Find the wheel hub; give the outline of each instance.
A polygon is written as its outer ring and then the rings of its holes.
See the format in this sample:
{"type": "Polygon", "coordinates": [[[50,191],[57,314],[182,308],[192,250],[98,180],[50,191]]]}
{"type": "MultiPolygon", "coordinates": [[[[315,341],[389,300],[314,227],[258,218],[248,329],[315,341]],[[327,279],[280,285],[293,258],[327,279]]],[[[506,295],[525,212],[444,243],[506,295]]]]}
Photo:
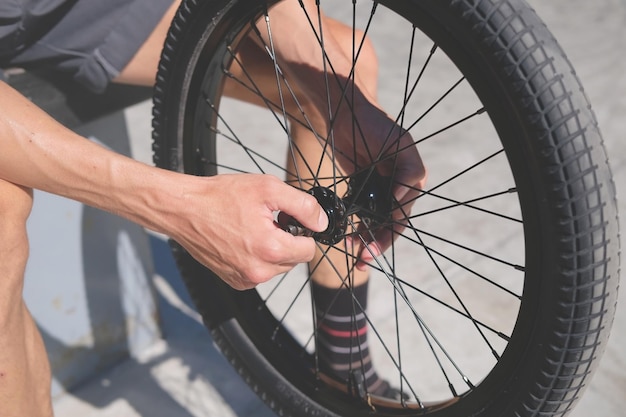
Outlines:
{"type": "Polygon", "coordinates": [[[391,216],[393,201],[391,192],[392,182],[392,178],[382,176],[374,169],[370,169],[356,174],[351,177],[347,194],[344,198],[344,203],[351,214],[357,214],[362,221],[369,227],[379,227],[388,223],[391,216]]]}
{"type": "Polygon", "coordinates": [[[392,206],[391,189],[391,178],[382,176],[374,170],[357,173],[350,179],[348,191],[342,200],[334,191],[329,188],[320,186],[312,188],[306,192],[314,196],[328,217],[328,228],[322,232],[313,232],[305,228],[293,218],[282,212],[279,216],[279,223],[283,229],[295,235],[310,236],[320,243],[327,245],[333,245],[339,243],[346,235],[348,216],[357,215],[366,226],[371,229],[380,227],[388,223],[391,215],[392,206]]]}
{"type": "Polygon", "coordinates": [[[312,237],[319,242],[327,245],[331,245],[339,243],[345,235],[347,224],[347,220],[346,209],[342,199],[337,196],[333,191],[325,187],[314,187],[307,192],[314,196],[328,217],[328,226],[325,231],[318,233],[312,233],[312,237]]]}

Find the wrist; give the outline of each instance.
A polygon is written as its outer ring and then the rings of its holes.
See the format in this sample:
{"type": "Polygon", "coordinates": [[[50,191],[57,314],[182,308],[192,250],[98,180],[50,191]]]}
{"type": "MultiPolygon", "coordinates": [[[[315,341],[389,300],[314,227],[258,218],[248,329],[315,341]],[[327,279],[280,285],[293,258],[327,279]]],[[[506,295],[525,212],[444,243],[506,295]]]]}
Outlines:
{"type": "Polygon", "coordinates": [[[172,226],[178,221],[185,217],[185,197],[188,193],[186,189],[189,183],[188,177],[193,177],[132,161],[130,166],[122,166],[114,169],[112,206],[109,210],[153,231],[174,237],[175,230],[172,226]]]}

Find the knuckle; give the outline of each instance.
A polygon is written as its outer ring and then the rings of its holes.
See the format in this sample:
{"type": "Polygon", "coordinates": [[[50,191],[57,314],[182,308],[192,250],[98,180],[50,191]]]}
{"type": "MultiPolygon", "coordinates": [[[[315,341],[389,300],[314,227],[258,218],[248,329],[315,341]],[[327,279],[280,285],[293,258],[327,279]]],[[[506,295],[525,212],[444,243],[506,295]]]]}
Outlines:
{"type": "Polygon", "coordinates": [[[304,213],[314,213],[318,210],[319,206],[319,205],[316,199],[311,195],[307,193],[301,193],[301,199],[300,203],[301,209],[304,213]]]}
{"type": "Polygon", "coordinates": [[[241,285],[242,289],[247,289],[252,288],[258,284],[263,282],[268,279],[265,279],[265,275],[262,270],[262,268],[256,267],[248,267],[243,273],[244,281],[241,285]]]}
{"type": "Polygon", "coordinates": [[[267,241],[263,251],[263,259],[265,262],[273,265],[282,263],[285,258],[285,249],[277,240],[267,241]]]}
{"type": "Polygon", "coordinates": [[[248,286],[248,288],[252,288],[269,280],[275,275],[269,268],[260,267],[255,269],[255,270],[250,272],[248,276],[248,281],[251,285],[248,286]]]}
{"type": "Polygon", "coordinates": [[[278,178],[272,175],[268,174],[261,174],[260,179],[263,183],[265,187],[269,188],[272,191],[278,191],[280,186],[281,187],[284,185],[282,181],[278,178]]]}

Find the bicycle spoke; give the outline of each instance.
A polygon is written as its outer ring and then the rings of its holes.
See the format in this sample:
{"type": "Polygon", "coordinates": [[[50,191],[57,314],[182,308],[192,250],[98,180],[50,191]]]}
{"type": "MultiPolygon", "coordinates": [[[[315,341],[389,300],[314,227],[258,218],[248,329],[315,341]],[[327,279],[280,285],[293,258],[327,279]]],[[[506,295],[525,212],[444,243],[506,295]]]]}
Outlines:
{"type": "Polygon", "coordinates": [[[434,265],[442,279],[443,279],[447,286],[453,294],[455,298],[461,306],[462,310],[469,319],[474,325],[481,337],[488,346],[495,358],[499,360],[499,355],[496,351],[493,346],[488,340],[483,332],[479,326],[478,322],[473,316],[466,305],[460,297],[458,293],[453,286],[449,279],[443,271],[428,249],[423,243],[423,241],[418,232],[416,236],[421,245],[424,247],[427,254],[429,258],[434,265]]]}
{"type": "MultiPolygon", "coordinates": [[[[515,270],[522,271],[522,273],[525,269],[524,266],[513,263],[500,258],[496,257],[484,252],[477,250],[453,241],[423,230],[416,227],[410,227],[411,230],[416,233],[420,233],[455,247],[480,256],[510,267],[515,270]]],[[[405,235],[402,236],[406,237],[405,235]]]]}
{"type": "MultiPolygon", "coordinates": [[[[271,26],[269,17],[266,11],[265,17],[267,34],[268,34],[270,44],[268,53],[274,66],[278,96],[280,100],[280,106],[283,116],[285,125],[287,125],[289,120],[287,114],[282,87],[283,74],[276,59],[276,52],[274,48],[271,32],[271,26]]],[[[289,152],[291,156],[292,160],[296,161],[296,152],[294,142],[291,138],[291,134],[287,134],[289,152]]],[[[298,164],[294,164],[296,171],[296,178],[300,181],[301,176],[299,172],[298,164]]],[[[314,173],[308,166],[310,173],[314,173]]],[[[292,96],[296,97],[292,90],[292,96]]],[[[302,156],[302,154],[298,149],[298,153],[302,156]]],[[[298,104],[299,110],[302,107],[298,104]]],[[[304,157],[305,164],[308,164],[304,157]]],[[[302,110],[301,114],[305,114],[302,110]]],[[[301,182],[299,186],[303,186],[301,182]]],[[[267,45],[265,50],[268,50],[267,45]]]]}
{"type": "Polygon", "coordinates": [[[423,212],[419,212],[406,218],[409,219],[414,219],[425,216],[460,207],[470,208],[471,209],[517,223],[522,223],[522,220],[486,209],[472,205],[472,203],[489,200],[493,198],[509,194],[516,193],[517,189],[513,188],[506,189],[508,190],[498,192],[464,201],[459,201],[433,193],[429,191],[429,196],[444,200],[453,204],[423,212]]]}
{"type": "MultiPolygon", "coordinates": [[[[446,371],[441,359],[434,346],[424,326],[420,320],[416,320],[420,331],[422,335],[428,346],[430,352],[434,357],[438,367],[446,382],[448,387],[449,387],[453,397],[457,397],[458,395],[450,378],[447,371],[446,371]]],[[[406,298],[406,294],[403,287],[401,283],[399,283],[399,287],[403,294],[406,298]]],[[[397,334],[398,339],[400,334],[397,334]]],[[[395,299],[395,292],[394,297],[395,299]]]]}
{"type": "MultiPolygon", "coordinates": [[[[483,327],[504,339],[508,339],[505,335],[473,317],[471,315],[452,287],[447,279],[446,280],[465,310],[463,311],[455,308],[448,304],[397,278],[394,274],[386,272],[386,269],[378,258],[375,258],[379,271],[383,272],[385,276],[390,282],[394,290],[394,294],[398,294],[412,313],[421,328],[425,329],[426,333],[434,342],[470,389],[474,387],[467,375],[463,372],[439,339],[435,335],[425,323],[406,296],[403,290],[399,287],[400,283],[404,283],[412,288],[416,291],[434,300],[471,321],[478,331],[496,359],[499,358],[499,355],[484,335],[480,327],[483,327]]],[[[380,340],[386,351],[396,365],[395,361],[384,341],[380,340]]],[[[382,255],[386,265],[390,265],[389,261],[382,255]]],[[[374,332],[378,335],[377,331],[374,328],[374,332]]],[[[451,391],[456,392],[453,387],[451,391]]]]}
{"type": "MultiPolygon", "coordinates": [[[[496,329],[484,322],[479,320],[475,320],[466,313],[461,310],[423,290],[403,279],[396,278],[398,285],[406,286],[415,292],[440,305],[446,309],[476,324],[501,339],[508,342],[510,340],[510,336],[496,329]]],[[[409,307],[413,305],[409,302],[409,307]]]]}
{"type": "MultiPolygon", "coordinates": [[[[290,174],[284,166],[278,163],[271,158],[261,154],[254,149],[243,144],[240,140],[235,137],[230,136],[215,128],[210,128],[214,133],[221,138],[225,139],[239,146],[241,149],[245,151],[260,173],[265,173],[265,171],[258,162],[258,159],[282,171],[286,174],[290,174]]],[[[211,164],[217,167],[221,167],[232,171],[244,173],[242,172],[250,173],[250,171],[244,171],[231,166],[223,165],[212,161],[208,161],[206,158],[202,162],[211,164]]]]}
{"type": "MultiPolygon", "coordinates": [[[[396,279],[405,284],[409,285],[416,291],[422,294],[460,315],[468,319],[474,323],[490,331],[504,340],[508,340],[508,336],[501,332],[494,329],[488,325],[472,317],[468,312],[464,312],[430,295],[401,279],[396,276],[392,267],[390,272],[382,265],[380,260],[376,260],[377,265],[370,265],[370,267],[374,267],[385,275],[389,279],[396,279]]],[[[521,299],[521,296],[516,294],[508,289],[457,261],[456,261],[437,250],[427,245],[419,238],[411,238],[405,235],[401,235],[406,239],[411,241],[422,248],[431,255],[435,254],[462,268],[467,271],[493,286],[511,295],[517,299],[521,299]]],[[[514,264],[491,256],[487,254],[482,255],[496,261],[510,266],[519,271],[523,271],[523,267],[514,264]]],[[[416,233],[424,233],[410,226],[408,230],[412,230],[416,233]]],[[[387,266],[392,265],[383,255],[383,259],[387,266]]],[[[351,255],[346,253],[347,258],[351,255]]],[[[433,263],[437,263],[433,258],[433,263]]],[[[462,300],[457,300],[462,304],[462,300]]],[[[454,245],[457,246],[464,247],[460,245],[454,245]]]]}
{"type": "MultiPolygon", "coordinates": [[[[395,293],[397,293],[404,301],[406,305],[410,310],[413,316],[420,327],[424,329],[427,334],[441,351],[448,361],[455,369],[471,390],[474,386],[470,380],[452,357],[441,341],[437,338],[433,332],[421,317],[411,302],[403,296],[403,291],[398,287],[398,283],[403,281],[393,279],[389,274],[385,274],[385,275],[393,287],[395,293]]],[[[473,321],[471,317],[461,311],[457,310],[462,315],[473,321]]],[[[385,346],[386,353],[391,356],[389,351],[384,342],[380,342],[385,346]]],[[[384,270],[383,266],[379,263],[379,267],[384,270]]],[[[380,338],[380,335],[374,330],[378,337],[380,338]]]]}
{"type": "MultiPolygon", "coordinates": [[[[522,267],[497,255],[431,232],[413,222],[462,208],[520,225],[522,220],[491,208],[491,202],[498,198],[517,194],[514,187],[505,187],[498,191],[460,198],[438,191],[444,186],[461,180],[502,153],[501,149],[442,179],[426,190],[417,190],[411,185],[404,185],[419,193],[413,200],[396,206],[401,211],[423,198],[442,202],[436,206],[405,214],[404,219],[397,219],[384,227],[403,227],[404,231],[392,245],[388,253],[376,257],[370,268],[385,277],[393,293],[395,335],[393,343],[380,332],[374,320],[364,311],[372,340],[380,346],[396,374],[394,378],[420,407],[424,407],[417,388],[404,370],[405,362],[403,330],[420,333],[422,342],[439,371],[440,378],[455,399],[459,394],[458,379],[470,390],[474,387],[469,376],[448,348],[450,343],[440,329],[433,328],[419,312],[420,308],[408,297],[417,295],[467,322],[482,341],[485,350],[498,361],[500,352],[487,336],[506,342],[510,336],[475,315],[444,270],[444,265],[452,265],[496,290],[520,300],[521,296],[458,258],[461,250],[518,270],[522,267]],[[421,249],[452,298],[448,300],[410,283],[396,263],[396,245],[408,243],[421,249]],[[458,250],[453,254],[425,242],[426,238],[458,250]],[[407,327],[399,313],[406,308],[413,320],[413,325],[407,327]]],[[[223,115],[216,116],[227,131],[214,128],[214,134],[238,147],[261,173],[266,166],[283,173],[291,183],[297,181],[300,189],[327,183],[336,191],[338,185],[350,182],[350,177],[343,174],[336,159],[339,155],[357,167],[356,147],[362,145],[371,162],[357,169],[368,178],[382,161],[394,164],[401,152],[445,136],[484,113],[483,107],[456,117],[428,134],[419,136],[409,143],[401,144],[402,130],[396,135],[391,127],[381,140],[383,145],[374,152],[367,144],[361,121],[354,115],[355,69],[370,27],[376,15],[376,2],[365,17],[363,37],[356,37],[356,1],[352,13],[351,63],[347,78],[340,77],[326,51],[326,33],[322,24],[319,2],[311,15],[303,8],[311,31],[317,39],[322,67],[327,124],[323,132],[318,132],[305,111],[291,82],[276,56],[271,25],[271,14],[265,13],[263,26],[268,42],[260,42],[273,71],[273,96],[268,96],[233,51],[229,50],[233,62],[241,66],[244,80],[225,68],[225,75],[254,97],[269,111],[286,140],[289,157],[294,163],[291,169],[262,149],[249,146],[233,132],[223,115]],[[351,133],[352,155],[337,149],[335,142],[337,115],[342,108],[353,115],[351,133]],[[308,158],[292,135],[295,128],[310,132],[320,144],[320,154],[315,160],[308,158]],[[330,161],[331,170],[321,167],[324,160],[330,161]],[[287,99],[293,104],[294,111],[287,109],[287,99]],[[338,92],[331,101],[331,88],[338,92]]],[[[304,281],[293,288],[286,274],[278,278],[276,284],[263,298],[263,305],[272,306],[283,291],[282,286],[289,288],[290,298],[275,314],[274,338],[289,323],[291,315],[298,315],[298,305],[305,301],[304,292],[323,261],[337,278],[337,284],[351,292],[358,254],[347,248],[319,246],[322,255],[316,265],[311,265],[304,281]],[[329,254],[330,248],[344,255],[338,265],[329,254]]],[[[463,75],[454,80],[420,112],[409,111],[439,49],[434,42],[422,57],[420,65],[415,65],[415,27],[411,27],[411,41],[405,54],[407,63],[403,79],[403,94],[394,118],[396,123],[407,132],[416,130],[427,117],[443,106],[466,81],[463,75]]],[[[316,311],[314,303],[309,303],[312,313],[312,329],[306,334],[300,329],[302,354],[306,353],[317,338],[318,327],[328,311],[316,311]]],[[[363,221],[350,218],[346,235],[376,243],[375,233],[363,221]]],[[[238,169],[238,163],[222,164],[215,162],[214,166],[236,172],[250,172],[238,169]]],[[[363,308],[353,296],[352,321],[363,308]]],[[[259,42],[263,38],[256,24],[251,24],[252,32],[259,42]]],[[[361,343],[355,343],[355,358],[360,357],[361,343]]],[[[319,359],[314,349],[315,370],[319,373],[319,359]]],[[[347,207],[348,213],[357,208],[347,207]]]]}

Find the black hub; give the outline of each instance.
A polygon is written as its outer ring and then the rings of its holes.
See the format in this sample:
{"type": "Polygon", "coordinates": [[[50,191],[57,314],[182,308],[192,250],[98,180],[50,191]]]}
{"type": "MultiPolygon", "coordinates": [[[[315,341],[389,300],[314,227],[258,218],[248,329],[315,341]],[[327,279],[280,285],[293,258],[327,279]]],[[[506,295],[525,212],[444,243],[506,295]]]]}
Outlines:
{"type": "Polygon", "coordinates": [[[316,241],[327,245],[331,245],[339,243],[345,235],[347,224],[347,218],[345,206],[342,200],[333,191],[328,188],[322,187],[315,187],[307,191],[315,197],[327,215],[329,220],[328,228],[324,231],[320,233],[313,233],[312,236],[316,241]]]}
{"type": "Polygon", "coordinates": [[[312,237],[317,241],[323,244],[330,245],[339,243],[345,235],[347,222],[347,217],[345,207],[341,199],[333,191],[328,188],[322,187],[315,187],[307,191],[307,192],[315,197],[326,214],[328,218],[328,226],[326,230],[322,232],[313,232],[305,228],[295,219],[289,215],[283,212],[279,213],[278,218],[278,223],[282,229],[296,236],[305,236],[312,237]]]}
{"type": "Polygon", "coordinates": [[[278,222],[285,231],[298,236],[308,236],[325,245],[333,245],[339,243],[346,235],[348,216],[355,214],[371,229],[381,227],[390,221],[392,206],[391,186],[392,182],[391,177],[383,177],[374,170],[367,170],[354,175],[350,180],[348,191],[342,200],[331,188],[321,187],[314,187],[307,192],[315,197],[327,216],[329,221],[328,228],[322,232],[313,232],[305,228],[292,217],[284,213],[279,213],[278,222]]]}
{"type": "Polygon", "coordinates": [[[389,223],[391,216],[393,202],[392,195],[392,177],[382,177],[375,169],[369,169],[353,175],[350,179],[348,191],[343,200],[350,214],[357,214],[362,221],[370,228],[377,228],[389,223]]]}

